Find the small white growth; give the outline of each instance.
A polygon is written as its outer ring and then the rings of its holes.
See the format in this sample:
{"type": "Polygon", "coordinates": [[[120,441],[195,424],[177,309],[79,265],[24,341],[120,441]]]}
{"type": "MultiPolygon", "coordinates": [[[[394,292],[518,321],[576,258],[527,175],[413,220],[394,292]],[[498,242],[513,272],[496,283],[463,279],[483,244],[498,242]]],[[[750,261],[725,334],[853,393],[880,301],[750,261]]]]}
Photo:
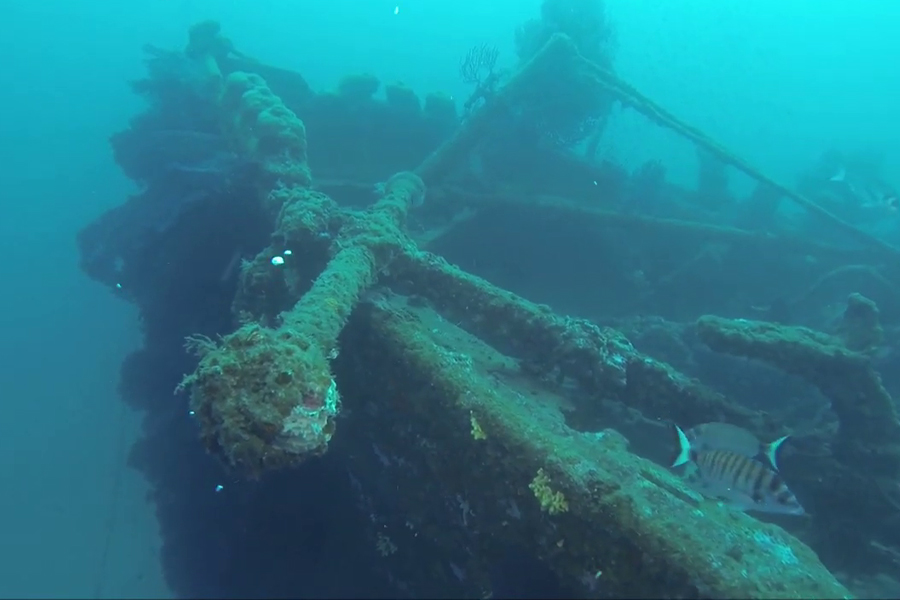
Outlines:
{"type": "Polygon", "coordinates": [[[591,592],[596,592],[598,585],[598,576],[595,576],[595,574],[588,571],[583,571],[582,575],[579,578],[580,583],[591,592]]]}
{"type": "Polygon", "coordinates": [[[387,467],[392,464],[390,458],[373,442],[372,447],[373,451],[383,466],[387,467]]]}
{"type": "Polygon", "coordinates": [[[437,445],[433,442],[427,438],[423,437],[418,437],[418,444],[425,450],[430,452],[436,451],[437,445]]]}
{"type": "Polygon", "coordinates": [[[519,520],[522,518],[522,514],[515,500],[513,499],[507,499],[506,502],[506,514],[510,517],[514,519],[519,520]]]}
{"type": "Polygon", "coordinates": [[[463,498],[460,494],[457,494],[456,497],[460,508],[462,512],[462,522],[464,527],[468,527],[467,517],[470,515],[475,516],[471,509],[470,505],[467,500],[463,498]]]}
{"type": "Polygon", "coordinates": [[[361,483],[357,477],[348,469],[347,470],[348,477],[351,485],[356,492],[362,492],[363,488],[361,483]]]}
{"type": "Polygon", "coordinates": [[[396,553],[398,548],[386,534],[378,531],[376,543],[376,548],[379,554],[383,557],[387,557],[396,553]]]}
{"type": "Polygon", "coordinates": [[[449,565],[454,575],[458,581],[463,582],[466,580],[467,576],[465,570],[458,566],[454,563],[450,561],[449,565]]]}
{"type": "Polygon", "coordinates": [[[271,258],[271,264],[275,266],[280,266],[284,264],[284,258],[281,256],[275,256],[271,258]]]}

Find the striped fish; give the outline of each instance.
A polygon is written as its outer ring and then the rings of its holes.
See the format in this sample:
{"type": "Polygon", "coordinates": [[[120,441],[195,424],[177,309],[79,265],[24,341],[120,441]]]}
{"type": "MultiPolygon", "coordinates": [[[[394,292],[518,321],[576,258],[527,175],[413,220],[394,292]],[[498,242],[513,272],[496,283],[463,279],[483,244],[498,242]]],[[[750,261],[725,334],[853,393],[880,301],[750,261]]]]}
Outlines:
{"type": "Polygon", "coordinates": [[[774,470],[778,470],[777,461],[777,453],[782,444],[787,440],[789,436],[785,436],[769,443],[763,443],[748,430],[731,424],[718,422],[711,422],[694,426],[685,432],[679,426],[673,425],[678,437],[679,449],[678,457],[673,461],[672,466],[678,466],[689,461],[689,451],[727,450],[755,459],[764,457],[774,470]]]}
{"type": "Polygon", "coordinates": [[[691,453],[690,459],[696,468],[687,481],[700,492],[709,497],[721,500],[736,509],[772,513],[802,515],[805,511],[778,473],[763,463],[738,453],[726,450],[709,450],[691,453]]]}

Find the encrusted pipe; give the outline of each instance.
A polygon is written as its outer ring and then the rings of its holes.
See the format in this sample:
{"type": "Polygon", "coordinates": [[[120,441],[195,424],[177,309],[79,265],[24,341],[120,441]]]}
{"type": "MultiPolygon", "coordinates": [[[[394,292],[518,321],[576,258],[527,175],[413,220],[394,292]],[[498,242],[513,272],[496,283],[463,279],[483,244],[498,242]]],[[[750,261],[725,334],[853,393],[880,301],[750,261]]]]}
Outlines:
{"type": "Polygon", "coordinates": [[[413,173],[399,173],[386,183],[383,197],[367,212],[345,225],[334,243],[335,254],[308,292],[288,311],[282,314],[282,324],[274,329],[248,323],[216,344],[208,340],[193,340],[190,345],[202,357],[196,371],[184,379],[182,386],[190,388],[193,409],[201,425],[202,437],[210,451],[237,470],[253,477],[266,470],[294,465],[325,452],[333,434],[340,403],[337,387],[330,370],[329,360],[337,352],[337,339],[361,295],[375,280],[379,270],[406,239],[401,229],[409,206],[424,195],[424,183],[413,173]]]}

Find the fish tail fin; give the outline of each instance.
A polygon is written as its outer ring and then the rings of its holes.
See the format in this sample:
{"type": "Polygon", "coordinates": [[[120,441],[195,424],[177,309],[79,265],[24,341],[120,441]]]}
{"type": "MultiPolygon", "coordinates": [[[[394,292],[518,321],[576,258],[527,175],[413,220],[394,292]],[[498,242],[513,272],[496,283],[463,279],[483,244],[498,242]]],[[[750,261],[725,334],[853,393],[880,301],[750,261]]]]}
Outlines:
{"type": "Polygon", "coordinates": [[[685,464],[691,460],[691,444],[686,435],[678,425],[673,424],[678,440],[678,453],[671,466],[676,467],[685,464]]]}
{"type": "Polygon", "coordinates": [[[844,167],[840,167],[836,173],[830,179],[830,181],[835,182],[844,182],[846,179],[846,170],[844,167]]]}
{"type": "Polygon", "coordinates": [[[775,470],[778,471],[777,458],[777,454],[781,446],[790,436],[786,435],[768,444],[764,445],[762,450],[768,461],[775,470]]]}

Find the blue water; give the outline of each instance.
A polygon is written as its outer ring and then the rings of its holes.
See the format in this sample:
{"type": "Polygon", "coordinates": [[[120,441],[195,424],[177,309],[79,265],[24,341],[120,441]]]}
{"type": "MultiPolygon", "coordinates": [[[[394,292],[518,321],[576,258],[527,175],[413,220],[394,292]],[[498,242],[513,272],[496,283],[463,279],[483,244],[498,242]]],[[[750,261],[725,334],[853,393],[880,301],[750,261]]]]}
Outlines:
{"type": "MultiPolygon", "coordinates": [[[[80,274],[74,236],[79,228],[125,198],[133,188],[114,165],[107,139],[141,108],[126,82],[143,75],[141,45],[181,48],[190,24],[209,17],[219,20],[238,48],[263,61],[300,71],[317,90],[334,86],[342,75],[368,71],[387,81],[402,80],[419,91],[443,90],[463,98],[468,90],[458,81],[457,64],[470,46],[487,41],[498,45],[502,58],[512,61],[512,34],[518,24],[537,14],[539,1],[381,0],[133,0],[129,2],[41,0],[7,0],[0,9],[0,62],[4,82],[0,99],[0,148],[2,284],[0,324],[0,597],[162,597],[171,595],[160,566],[161,538],[145,481],[125,464],[140,421],[115,395],[121,359],[141,342],[135,310],[80,274]]],[[[618,30],[618,72],[642,91],[776,177],[787,182],[830,146],[886,149],[885,174],[897,181],[900,173],[900,80],[895,76],[900,37],[896,33],[900,4],[889,0],[833,1],[609,0],[608,11],[618,30]]],[[[687,144],[627,113],[613,120],[604,152],[631,166],[653,157],[663,159],[675,181],[691,181],[697,163],[687,144]]]]}

